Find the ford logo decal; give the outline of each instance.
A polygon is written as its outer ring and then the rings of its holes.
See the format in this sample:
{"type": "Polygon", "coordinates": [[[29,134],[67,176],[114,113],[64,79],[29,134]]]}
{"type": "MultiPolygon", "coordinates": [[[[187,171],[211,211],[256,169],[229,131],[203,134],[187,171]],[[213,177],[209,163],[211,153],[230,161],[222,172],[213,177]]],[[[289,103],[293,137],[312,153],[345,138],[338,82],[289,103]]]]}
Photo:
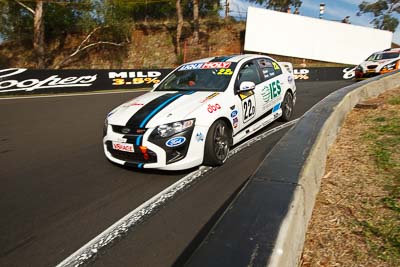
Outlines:
{"type": "Polygon", "coordinates": [[[185,143],[186,139],[185,137],[176,137],[171,139],[169,139],[166,143],[165,142],[166,146],[171,147],[176,147],[184,143],[185,143]]]}
{"type": "Polygon", "coordinates": [[[233,118],[237,116],[238,112],[239,111],[235,110],[233,112],[232,110],[231,117],[233,118]]]}
{"type": "Polygon", "coordinates": [[[125,134],[129,133],[130,131],[130,129],[125,127],[121,129],[121,132],[125,134]]]}

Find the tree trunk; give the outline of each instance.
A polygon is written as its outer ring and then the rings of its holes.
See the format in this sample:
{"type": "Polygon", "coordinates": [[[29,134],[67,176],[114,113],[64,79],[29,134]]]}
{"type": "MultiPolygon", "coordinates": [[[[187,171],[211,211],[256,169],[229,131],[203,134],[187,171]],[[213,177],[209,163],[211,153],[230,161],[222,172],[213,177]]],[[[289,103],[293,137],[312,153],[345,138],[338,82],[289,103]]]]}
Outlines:
{"type": "Polygon", "coordinates": [[[199,41],[199,0],[193,0],[193,12],[194,28],[193,41],[196,45],[199,41]]]}
{"type": "Polygon", "coordinates": [[[178,21],[177,24],[176,43],[176,47],[177,55],[180,56],[181,56],[182,52],[181,53],[180,41],[182,33],[183,23],[183,17],[181,5],[181,0],[176,0],[176,9],[178,21]]]}
{"type": "Polygon", "coordinates": [[[37,0],[36,2],[36,6],[34,16],[34,28],[33,47],[35,52],[38,58],[38,65],[37,63],[38,68],[43,68],[44,66],[44,29],[43,8],[43,0],[37,0]]]}

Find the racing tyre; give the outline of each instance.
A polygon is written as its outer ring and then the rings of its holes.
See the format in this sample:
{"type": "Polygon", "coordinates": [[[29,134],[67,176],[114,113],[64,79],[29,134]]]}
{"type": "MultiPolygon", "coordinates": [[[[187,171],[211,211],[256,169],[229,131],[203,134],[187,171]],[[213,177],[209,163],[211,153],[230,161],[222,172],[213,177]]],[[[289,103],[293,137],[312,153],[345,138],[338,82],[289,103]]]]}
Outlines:
{"type": "Polygon", "coordinates": [[[288,122],[290,119],[293,113],[293,109],[294,105],[293,100],[293,96],[290,92],[286,92],[284,99],[281,105],[282,111],[282,116],[278,119],[279,121],[288,122]]]}
{"type": "Polygon", "coordinates": [[[207,134],[205,145],[204,164],[210,166],[219,166],[223,164],[226,160],[228,156],[230,143],[230,130],[226,123],[222,120],[218,120],[211,126],[207,134]]]}

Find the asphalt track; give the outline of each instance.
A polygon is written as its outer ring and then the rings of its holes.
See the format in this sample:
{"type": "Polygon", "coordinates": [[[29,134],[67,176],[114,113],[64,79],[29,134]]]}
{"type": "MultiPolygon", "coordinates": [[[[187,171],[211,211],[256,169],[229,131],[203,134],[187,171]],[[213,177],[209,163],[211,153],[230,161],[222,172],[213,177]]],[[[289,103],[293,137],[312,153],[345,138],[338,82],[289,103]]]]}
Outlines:
{"type": "MultiPolygon", "coordinates": [[[[128,93],[61,97],[0,100],[0,174],[0,266],[54,266],[60,262],[122,217],[191,171],[175,172],[141,171],[122,168],[108,162],[104,157],[101,142],[104,117],[113,107],[142,93],[128,93]]],[[[181,265],[209,227],[208,221],[214,222],[224,206],[237,192],[278,140],[284,135],[286,128],[270,136],[235,155],[222,166],[205,175],[202,179],[163,207],[154,215],[142,223],[125,237],[105,251],[90,265],[97,266],[162,266],[181,265]]],[[[352,83],[348,81],[332,82],[298,82],[298,100],[295,110],[295,118],[299,117],[316,103],[333,91],[352,83]]],[[[266,129],[271,129],[280,124],[275,122],[266,129]]]]}

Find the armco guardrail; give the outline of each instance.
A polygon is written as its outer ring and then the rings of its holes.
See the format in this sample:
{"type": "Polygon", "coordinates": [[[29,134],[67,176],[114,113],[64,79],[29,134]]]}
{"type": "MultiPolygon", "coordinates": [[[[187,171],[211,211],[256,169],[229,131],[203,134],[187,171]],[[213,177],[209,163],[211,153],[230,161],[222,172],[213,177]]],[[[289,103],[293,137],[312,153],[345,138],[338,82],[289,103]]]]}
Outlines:
{"type": "MultiPolygon", "coordinates": [[[[174,69],[121,69],[99,70],[38,70],[19,68],[0,69],[0,95],[18,94],[53,93],[78,92],[108,90],[150,88],[174,69]]],[[[294,76],[297,81],[321,81],[351,79],[354,77],[354,67],[346,68],[308,68],[294,69],[294,76]]]]}
{"type": "Polygon", "coordinates": [[[341,89],[331,94],[316,105],[302,117],[294,127],[284,136],[267,156],[255,174],[250,179],[248,183],[199,247],[189,259],[186,266],[216,266],[220,267],[253,266],[291,267],[297,266],[303,247],[307,227],[324,172],[326,159],[329,146],[333,143],[345,117],[355,104],[364,99],[375,96],[387,89],[395,88],[400,85],[400,71],[361,82],[341,89]]]}

